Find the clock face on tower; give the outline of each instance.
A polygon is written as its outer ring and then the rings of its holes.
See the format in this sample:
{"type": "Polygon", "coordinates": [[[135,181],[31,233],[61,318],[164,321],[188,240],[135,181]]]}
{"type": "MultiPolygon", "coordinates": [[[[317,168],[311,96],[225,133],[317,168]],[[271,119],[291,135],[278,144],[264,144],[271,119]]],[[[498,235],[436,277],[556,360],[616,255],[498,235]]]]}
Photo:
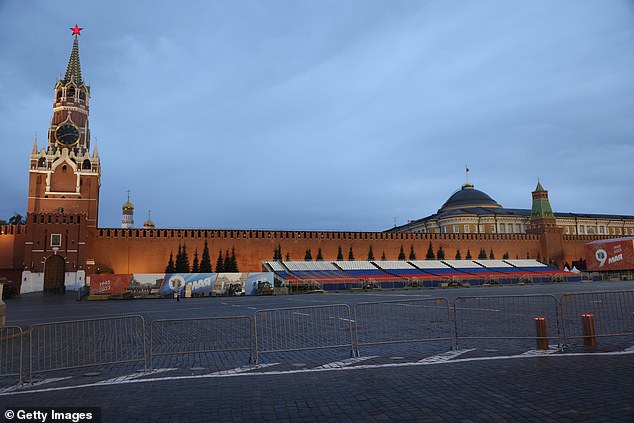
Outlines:
{"type": "Polygon", "coordinates": [[[69,147],[74,146],[78,142],[80,137],[80,133],[78,127],[70,123],[64,123],[56,128],[55,133],[56,142],[63,147],[69,147]]]}

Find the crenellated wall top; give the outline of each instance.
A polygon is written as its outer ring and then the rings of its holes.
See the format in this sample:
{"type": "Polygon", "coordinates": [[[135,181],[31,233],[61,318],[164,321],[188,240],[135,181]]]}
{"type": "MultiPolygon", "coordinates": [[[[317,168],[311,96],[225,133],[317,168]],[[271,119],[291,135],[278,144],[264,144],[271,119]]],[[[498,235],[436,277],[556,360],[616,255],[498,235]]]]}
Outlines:
{"type": "Polygon", "coordinates": [[[99,228],[97,232],[97,238],[144,238],[167,239],[248,239],[293,240],[345,240],[350,241],[358,240],[362,241],[373,240],[385,241],[390,240],[408,241],[423,240],[497,240],[504,241],[515,240],[522,241],[539,239],[539,235],[529,234],[503,234],[427,233],[366,232],[328,231],[285,231],[263,230],[247,230],[181,229],[99,228]]]}

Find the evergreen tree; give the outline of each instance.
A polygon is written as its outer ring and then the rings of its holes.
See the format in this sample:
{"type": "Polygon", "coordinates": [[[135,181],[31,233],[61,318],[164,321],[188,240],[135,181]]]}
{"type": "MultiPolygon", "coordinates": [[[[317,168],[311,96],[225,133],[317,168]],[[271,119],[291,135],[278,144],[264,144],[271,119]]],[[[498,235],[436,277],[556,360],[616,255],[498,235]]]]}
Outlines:
{"type": "Polygon", "coordinates": [[[316,259],[318,261],[323,261],[323,257],[321,248],[319,248],[318,251],[316,259]]]}
{"type": "Polygon", "coordinates": [[[472,260],[472,256],[469,248],[468,247],[467,253],[465,257],[465,259],[470,260],[472,260]]]}
{"type": "Polygon", "coordinates": [[[441,245],[438,250],[436,255],[438,260],[442,260],[445,259],[445,254],[443,249],[441,245]]]}
{"type": "Polygon", "coordinates": [[[188,255],[186,249],[186,245],[187,244],[183,243],[182,256],[184,273],[190,273],[190,267],[188,255]]]}
{"type": "Polygon", "coordinates": [[[222,252],[223,251],[219,250],[219,254],[216,263],[215,271],[216,273],[220,273],[224,272],[224,263],[223,259],[222,252]]]}
{"type": "Polygon", "coordinates": [[[175,268],[177,272],[179,267],[179,266],[182,261],[182,248],[180,243],[179,241],[178,248],[175,263],[175,268]]]}
{"type": "Polygon", "coordinates": [[[312,259],[312,254],[310,249],[307,249],[305,253],[305,257],[304,260],[307,261],[311,261],[312,259]]]}
{"type": "Polygon", "coordinates": [[[349,261],[353,261],[355,260],[352,246],[351,246],[349,250],[348,259],[349,261]]]}
{"type": "Polygon", "coordinates": [[[460,250],[458,249],[456,253],[455,258],[456,260],[460,260],[462,259],[461,256],[460,250]]]}
{"type": "Polygon", "coordinates": [[[178,253],[176,258],[175,269],[176,273],[190,273],[189,263],[186,251],[186,247],[184,244],[181,248],[180,244],[179,245],[178,253]]]}
{"type": "Polygon", "coordinates": [[[176,273],[174,260],[173,259],[173,252],[170,252],[170,255],[169,260],[167,266],[165,270],[165,273],[169,274],[176,273]]]}
{"type": "Polygon", "coordinates": [[[235,248],[232,246],[231,254],[230,259],[230,271],[235,273],[239,272],[238,268],[237,259],[235,253],[235,248]]]}
{"type": "Polygon", "coordinates": [[[223,271],[226,272],[230,272],[232,271],[231,260],[229,253],[229,250],[227,249],[224,256],[223,267],[223,271]]]}
{"type": "Polygon", "coordinates": [[[489,254],[489,259],[491,260],[495,259],[494,253],[492,247],[489,254]]]}
{"type": "Polygon", "coordinates": [[[478,256],[478,259],[487,259],[486,250],[485,252],[484,248],[481,248],[480,252],[478,256]]]}
{"type": "Polygon", "coordinates": [[[413,245],[411,245],[410,248],[409,256],[409,260],[416,260],[416,256],[413,245]]]}
{"type": "Polygon", "coordinates": [[[401,245],[400,248],[399,253],[397,259],[399,260],[403,260],[403,262],[406,258],[403,247],[403,245],[401,245]]]}
{"type": "Polygon", "coordinates": [[[7,223],[10,225],[22,225],[26,224],[26,222],[25,217],[18,213],[16,213],[11,217],[10,217],[7,223]]]}
{"type": "Polygon", "coordinates": [[[507,250],[503,255],[503,257],[502,257],[504,260],[509,259],[509,254],[507,250]]]}
{"type": "Polygon", "coordinates": [[[370,245],[367,258],[368,261],[372,261],[376,259],[375,258],[373,252],[372,245],[370,245]]]}
{"type": "Polygon", "coordinates": [[[434,260],[435,258],[434,252],[433,249],[431,241],[429,244],[428,250],[426,256],[426,260],[434,260]]]}
{"type": "Polygon", "coordinates": [[[383,251],[381,256],[381,260],[384,261],[386,260],[386,256],[384,251],[383,251]]]}
{"type": "Polygon", "coordinates": [[[191,272],[194,273],[199,273],[199,265],[198,254],[197,249],[195,249],[194,258],[192,264],[191,272]]]}
{"type": "Polygon", "coordinates": [[[273,260],[276,261],[282,261],[282,257],[281,244],[278,244],[278,245],[274,250],[273,260]]]}
{"type": "Polygon", "coordinates": [[[282,259],[281,252],[281,244],[278,244],[277,248],[274,251],[274,260],[279,261],[283,260],[282,259]]]}
{"type": "Polygon", "coordinates": [[[338,247],[337,259],[338,261],[342,261],[344,258],[343,259],[342,249],[340,245],[338,247]]]}
{"type": "Polygon", "coordinates": [[[211,273],[212,271],[212,267],[210,259],[210,254],[208,246],[207,240],[205,240],[202,256],[199,267],[199,271],[202,273],[211,273]]]}

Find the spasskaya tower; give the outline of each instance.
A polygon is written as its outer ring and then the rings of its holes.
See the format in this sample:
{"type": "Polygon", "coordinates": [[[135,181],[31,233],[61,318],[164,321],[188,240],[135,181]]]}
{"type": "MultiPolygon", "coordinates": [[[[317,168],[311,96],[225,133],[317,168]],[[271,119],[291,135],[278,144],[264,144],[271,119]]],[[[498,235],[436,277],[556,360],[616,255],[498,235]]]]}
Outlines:
{"type": "Polygon", "coordinates": [[[100,160],[96,145],[91,150],[91,142],[89,124],[89,111],[90,89],[83,79],[81,71],[78,42],[81,29],[76,25],[73,29],[74,40],[65,76],[56,82],[54,89],[53,114],[48,132],[47,145],[39,149],[36,137],[30,157],[28,206],[27,213],[68,213],[85,215],[88,228],[97,228],[100,179],[100,160]]]}

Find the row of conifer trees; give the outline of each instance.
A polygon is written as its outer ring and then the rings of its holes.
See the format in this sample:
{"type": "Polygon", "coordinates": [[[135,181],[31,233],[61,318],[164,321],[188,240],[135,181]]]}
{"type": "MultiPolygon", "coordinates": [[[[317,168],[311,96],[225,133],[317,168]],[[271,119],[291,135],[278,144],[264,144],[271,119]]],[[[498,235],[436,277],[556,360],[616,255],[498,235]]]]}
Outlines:
{"type": "MultiPolygon", "coordinates": [[[[190,267],[189,259],[185,242],[182,246],[179,242],[178,250],[175,262],[172,250],[164,273],[213,273],[207,240],[205,242],[204,247],[200,261],[198,255],[198,249],[195,250],[193,260],[190,267]]],[[[215,270],[216,273],[229,272],[239,272],[234,248],[232,246],[231,250],[226,249],[224,256],[222,250],[219,250],[218,257],[216,261],[215,270]]]]}

